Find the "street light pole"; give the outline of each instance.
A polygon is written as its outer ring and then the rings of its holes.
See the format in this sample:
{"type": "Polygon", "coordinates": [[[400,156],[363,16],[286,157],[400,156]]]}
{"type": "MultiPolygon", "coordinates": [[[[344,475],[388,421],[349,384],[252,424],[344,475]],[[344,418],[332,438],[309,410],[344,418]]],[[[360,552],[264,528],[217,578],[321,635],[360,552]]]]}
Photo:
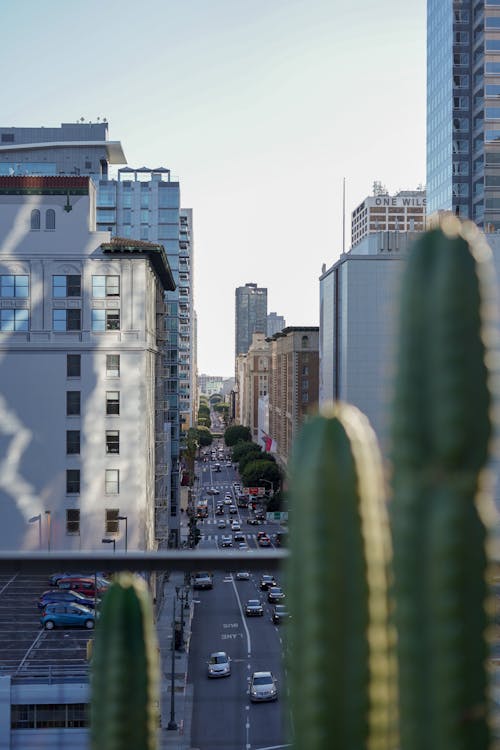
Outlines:
{"type": "Polygon", "coordinates": [[[128,517],[126,516],[118,516],[118,521],[124,520],[125,522],[125,552],[129,551],[128,550],[128,517]]]}
{"type": "Polygon", "coordinates": [[[102,538],[102,543],[108,543],[106,544],[112,543],[113,545],[113,552],[116,553],[116,542],[114,538],[112,539],[106,538],[102,538]]]}
{"type": "Polygon", "coordinates": [[[42,544],[42,536],[41,523],[42,515],[40,512],[39,514],[33,517],[29,518],[29,523],[39,522],[38,523],[38,524],[39,546],[39,548],[41,552],[42,544]]]}
{"type": "Polygon", "coordinates": [[[45,512],[47,523],[47,548],[48,552],[50,552],[51,546],[51,511],[49,510],[45,510],[45,512]]]}
{"type": "Polygon", "coordinates": [[[173,612],[172,631],[171,654],[171,697],[170,716],[170,720],[167,726],[167,730],[177,730],[178,726],[175,720],[175,642],[175,634],[176,612],[176,594],[173,595],[173,612]]]}

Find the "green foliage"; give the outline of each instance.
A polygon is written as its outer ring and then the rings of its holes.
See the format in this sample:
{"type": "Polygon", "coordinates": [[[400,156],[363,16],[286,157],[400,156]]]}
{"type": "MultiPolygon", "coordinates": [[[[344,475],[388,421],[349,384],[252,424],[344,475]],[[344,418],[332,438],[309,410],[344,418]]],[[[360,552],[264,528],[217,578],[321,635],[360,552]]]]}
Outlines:
{"type": "Polygon", "coordinates": [[[222,395],[218,394],[212,394],[209,399],[209,403],[214,407],[218,403],[223,401],[223,399],[222,395]]]}
{"type": "Polygon", "coordinates": [[[198,427],[203,427],[210,428],[211,426],[211,419],[208,417],[198,417],[197,423],[198,427]]]}
{"type": "Polygon", "coordinates": [[[265,486],[268,491],[270,487],[260,480],[264,479],[273,483],[273,488],[276,489],[280,484],[282,477],[281,471],[275,462],[263,459],[250,460],[245,466],[244,470],[240,474],[243,486],[265,486]]]}
{"type": "Polygon", "coordinates": [[[261,446],[253,442],[246,442],[240,441],[233,447],[231,453],[233,463],[238,463],[242,457],[250,453],[255,454],[260,454],[262,451],[261,446]]]}
{"type": "Polygon", "coordinates": [[[251,441],[251,432],[250,428],[242,425],[235,425],[226,429],[224,433],[224,439],[226,446],[230,447],[234,446],[237,442],[242,441],[251,441]]]}
{"type": "Polygon", "coordinates": [[[91,679],[91,750],[154,750],[157,745],[157,704],[159,700],[159,684],[158,651],[151,598],[143,578],[126,573],[117,576],[103,599],[101,615],[98,621],[93,651],[91,679]]]}
{"type": "Polygon", "coordinates": [[[224,403],[215,403],[213,406],[213,410],[218,413],[221,414],[228,414],[229,410],[229,405],[224,403]]]}
{"type": "Polygon", "coordinates": [[[490,252],[477,230],[457,222],[444,233],[439,229],[428,233],[412,248],[403,282],[399,340],[399,369],[396,381],[393,423],[393,497],[391,508],[394,544],[395,610],[397,628],[400,683],[401,747],[405,750],[455,750],[485,750],[489,745],[487,688],[486,543],[485,508],[491,500],[483,476],[491,440],[491,398],[487,362],[493,361],[485,346],[493,339],[489,288],[494,274],[490,252]]]}
{"type": "Polygon", "coordinates": [[[204,404],[200,404],[198,411],[198,417],[209,417],[210,415],[210,410],[208,406],[204,404]]]}
{"type": "Polygon", "coordinates": [[[342,404],[327,415],[315,417],[304,426],[296,444],[291,465],[291,494],[292,520],[290,531],[292,552],[288,567],[289,595],[292,617],[289,626],[289,673],[294,729],[294,746],[301,750],[396,750],[393,712],[395,676],[388,602],[390,540],[385,512],[381,461],[375,437],[366,418],[354,407],[342,404]]]}
{"type": "Polygon", "coordinates": [[[204,447],[211,445],[213,441],[213,437],[208,427],[198,426],[197,430],[199,446],[204,447]]]}

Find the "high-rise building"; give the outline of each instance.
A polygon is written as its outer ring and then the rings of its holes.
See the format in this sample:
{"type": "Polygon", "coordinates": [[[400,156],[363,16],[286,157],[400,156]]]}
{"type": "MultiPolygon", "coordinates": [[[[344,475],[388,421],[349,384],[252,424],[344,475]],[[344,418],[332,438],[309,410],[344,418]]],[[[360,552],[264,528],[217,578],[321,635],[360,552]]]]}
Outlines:
{"type": "Polygon", "coordinates": [[[500,231],[500,4],[495,0],[427,0],[427,212],[430,216],[441,210],[472,219],[487,231],[500,231]]]}
{"type": "Polygon", "coordinates": [[[354,210],[351,215],[351,228],[352,246],[357,245],[368,234],[380,231],[422,231],[425,225],[426,205],[426,192],[422,189],[400,191],[391,196],[386,192],[377,191],[374,195],[366,197],[354,210]]]}
{"type": "Polygon", "coordinates": [[[119,239],[95,230],[95,187],[91,178],[79,176],[0,176],[0,431],[7,461],[2,473],[0,543],[2,549],[102,550],[103,537],[129,549],[155,549],[158,541],[157,497],[166,497],[169,439],[161,413],[165,379],[160,364],[165,328],[165,291],[173,289],[174,282],[163,246],[153,243],[119,239]]]}
{"type": "Polygon", "coordinates": [[[270,312],[267,316],[267,336],[269,337],[280,331],[286,327],[286,322],[284,316],[280,316],[275,312],[270,312]]]}
{"type": "Polygon", "coordinates": [[[236,288],[235,293],[235,356],[242,354],[246,354],[252,342],[252,333],[262,333],[266,334],[267,328],[267,288],[260,288],[254,283],[247,283],[245,286],[236,288]]]}

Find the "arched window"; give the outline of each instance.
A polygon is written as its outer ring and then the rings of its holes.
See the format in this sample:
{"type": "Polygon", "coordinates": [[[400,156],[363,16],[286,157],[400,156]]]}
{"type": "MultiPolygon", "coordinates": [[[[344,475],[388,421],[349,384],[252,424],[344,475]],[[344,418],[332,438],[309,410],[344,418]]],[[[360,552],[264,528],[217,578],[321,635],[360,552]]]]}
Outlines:
{"type": "Polygon", "coordinates": [[[305,335],[303,336],[302,337],[302,348],[308,348],[309,344],[309,337],[305,335]]]}
{"type": "Polygon", "coordinates": [[[45,220],[45,229],[48,230],[55,230],[55,210],[53,209],[48,209],[47,211],[46,209],[45,220]]]}
{"type": "Polygon", "coordinates": [[[40,230],[40,211],[37,209],[33,209],[31,213],[30,229],[33,230],[40,230]]]}

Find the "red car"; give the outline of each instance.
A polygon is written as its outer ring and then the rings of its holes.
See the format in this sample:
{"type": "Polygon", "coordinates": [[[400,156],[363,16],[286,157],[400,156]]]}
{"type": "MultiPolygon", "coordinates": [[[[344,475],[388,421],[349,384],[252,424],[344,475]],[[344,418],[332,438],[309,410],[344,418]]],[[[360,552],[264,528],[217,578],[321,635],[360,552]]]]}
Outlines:
{"type": "MultiPolygon", "coordinates": [[[[94,577],[65,577],[67,578],[60,579],[57,585],[57,588],[63,590],[73,590],[90,597],[95,597],[96,593],[94,577]]],[[[106,591],[109,586],[109,583],[103,579],[97,578],[97,594],[101,595],[106,591]]]]}
{"type": "Polygon", "coordinates": [[[260,547],[269,547],[271,546],[271,542],[270,538],[266,535],[263,536],[262,536],[258,539],[258,543],[260,547]]]}

